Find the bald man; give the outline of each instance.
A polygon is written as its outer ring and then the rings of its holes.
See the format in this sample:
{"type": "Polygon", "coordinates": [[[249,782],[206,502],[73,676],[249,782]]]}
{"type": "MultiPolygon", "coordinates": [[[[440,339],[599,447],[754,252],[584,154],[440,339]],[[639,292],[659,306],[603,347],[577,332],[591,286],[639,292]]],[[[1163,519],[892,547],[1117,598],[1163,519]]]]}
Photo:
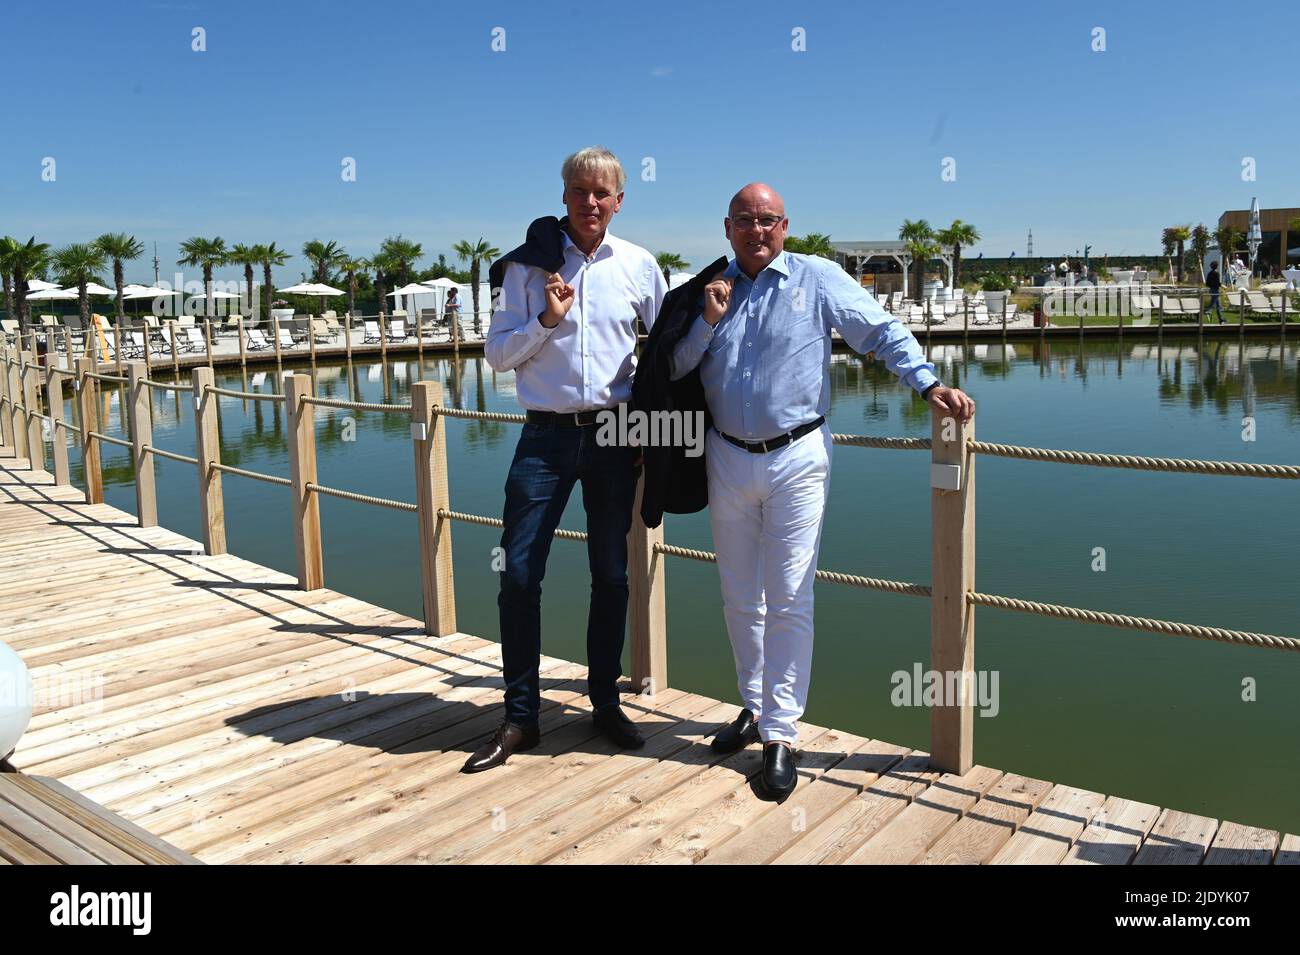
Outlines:
{"type": "Polygon", "coordinates": [[[858,353],[872,352],[938,412],[967,421],[974,412],[974,402],[960,390],[943,387],[910,331],[891,316],[839,266],[830,260],[783,251],[789,223],[781,196],[768,185],[753,182],[734,195],[722,225],[735,255],[720,277],[705,287],[702,313],[672,355],[674,381],[698,367],[714,426],[706,440],[709,510],[718,562],[726,623],[735,659],[743,712],[714,738],[713,749],[729,753],[761,738],[763,745],[762,785],[770,798],[784,799],[796,784],[793,751],[809,688],[813,638],[813,586],[830,474],[833,441],[825,419],[830,396],[829,373],[833,329],[858,353]]]}

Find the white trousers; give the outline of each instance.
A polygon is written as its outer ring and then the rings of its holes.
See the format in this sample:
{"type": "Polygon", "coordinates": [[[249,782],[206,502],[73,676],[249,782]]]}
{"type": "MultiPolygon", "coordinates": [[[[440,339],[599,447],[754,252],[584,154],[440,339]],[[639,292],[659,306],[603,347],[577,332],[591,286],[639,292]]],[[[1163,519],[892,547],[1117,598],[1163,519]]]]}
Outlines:
{"type": "Polygon", "coordinates": [[[726,441],[712,428],[708,434],[706,459],[711,526],[718,560],[725,619],[735,659],[739,692],[744,706],[756,715],[762,742],[782,741],[795,745],[798,733],[796,724],[804,712],[810,683],[814,627],[814,580],[828,490],[833,443],[828,424],[768,454],[753,454],[726,441]]]}

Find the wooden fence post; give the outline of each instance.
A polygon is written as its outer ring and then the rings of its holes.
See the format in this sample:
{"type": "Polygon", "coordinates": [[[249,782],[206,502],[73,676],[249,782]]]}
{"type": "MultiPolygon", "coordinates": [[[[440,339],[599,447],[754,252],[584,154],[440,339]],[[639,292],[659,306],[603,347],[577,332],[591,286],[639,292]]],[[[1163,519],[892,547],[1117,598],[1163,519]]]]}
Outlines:
{"type": "Polygon", "coordinates": [[[121,322],[119,318],[115,323],[114,328],[114,350],[116,366],[116,375],[120,377],[124,375],[123,348],[123,342],[121,322]]]}
{"type": "Polygon", "coordinates": [[[667,555],[655,551],[655,544],[663,544],[663,525],[653,529],[647,528],[641,517],[641,503],[645,480],[643,473],[638,482],[631,527],[628,536],[628,562],[630,629],[630,666],[632,683],[637,692],[652,696],[667,687],[666,585],[665,564],[667,555]]]}
{"type": "Polygon", "coordinates": [[[314,407],[301,399],[312,395],[312,379],[309,375],[287,374],[283,380],[288,423],[287,434],[293,498],[293,526],[300,588],[308,592],[324,587],[318,495],[306,486],[316,482],[316,457],[314,441],[314,407]]]}
{"type": "Polygon", "coordinates": [[[29,466],[32,470],[45,470],[43,429],[41,419],[37,416],[39,412],[38,388],[34,373],[37,367],[34,363],[34,352],[25,351],[20,354],[19,376],[20,386],[24,409],[23,420],[27,439],[29,466]]]}
{"type": "Polygon", "coordinates": [[[434,381],[418,381],[411,388],[411,427],[415,459],[415,483],[418,512],[423,602],[426,631],[430,636],[444,637],[457,632],[452,549],[451,521],[438,517],[438,509],[450,509],[444,418],[433,410],[444,402],[442,385],[434,381]]]}
{"type": "Polygon", "coordinates": [[[98,441],[90,435],[98,423],[98,382],[88,375],[97,371],[98,366],[96,358],[83,356],[77,363],[76,389],[81,425],[81,446],[86,488],[86,504],[103,503],[103,489],[101,465],[101,450],[98,441]]]}
{"type": "Polygon", "coordinates": [[[169,331],[172,355],[173,373],[176,377],[179,377],[179,357],[177,326],[177,321],[174,319],[169,319],[167,323],[169,331]]]}
{"type": "Polygon", "coordinates": [[[49,429],[55,481],[56,485],[67,486],[71,484],[66,430],[60,427],[64,420],[63,407],[62,377],[54,365],[49,363],[46,370],[46,401],[49,418],[49,429]]]}
{"type": "Polygon", "coordinates": [[[237,316],[237,333],[241,368],[246,366],[246,359],[245,336],[243,322],[243,315],[237,316]]]}
{"type": "Polygon", "coordinates": [[[380,346],[381,354],[381,360],[386,361],[388,335],[386,317],[385,313],[381,311],[379,317],[379,326],[381,342],[380,346]]]}
{"type": "Polygon", "coordinates": [[[281,364],[282,360],[282,353],[280,337],[280,328],[278,315],[273,318],[273,326],[275,350],[277,365],[281,364]]]}
{"type": "Polygon", "coordinates": [[[975,455],[968,450],[967,442],[975,438],[974,418],[964,423],[951,416],[932,413],[932,548],[931,669],[943,687],[961,691],[953,698],[945,694],[941,704],[932,708],[930,762],[932,769],[962,775],[973,766],[975,607],[966,602],[966,593],[974,589],[975,551],[975,455]]]}
{"type": "Polygon", "coordinates": [[[222,482],[222,474],[212,466],[220,463],[220,450],[218,420],[218,396],[205,390],[214,385],[214,371],[207,367],[199,367],[192,370],[192,379],[195,414],[197,472],[200,498],[200,515],[204,536],[205,553],[210,556],[227,553],[222,482]]]}
{"type": "Polygon", "coordinates": [[[344,331],[347,357],[349,362],[352,360],[352,348],[351,329],[352,317],[350,313],[345,317],[344,326],[344,331]]]}
{"type": "Polygon", "coordinates": [[[128,393],[132,454],[135,473],[135,486],[138,524],[142,527],[157,527],[156,487],[152,452],[146,448],[152,446],[152,410],[150,388],[144,383],[148,378],[147,362],[133,361],[128,364],[128,393]]]}
{"type": "Polygon", "coordinates": [[[311,363],[314,369],[316,362],[316,334],[314,325],[315,319],[309,315],[307,323],[308,337],[311,363]]]}
{"type": "Polygon", "coordinates": [[[0,343],[0,438],[15,456],[22,456],[17,453],[13,425],[14,401],[10,390],[9,375],[9,362],[11,358],[11,348],[6,344],[0,343]]]}
{"type": "Polygon", "coordinates": [[[213,351],[212,328],[211,318],[208,318],[204,324],[205,345],[207,356],[207,363],[209,368],[213,368],[213,351]]]}

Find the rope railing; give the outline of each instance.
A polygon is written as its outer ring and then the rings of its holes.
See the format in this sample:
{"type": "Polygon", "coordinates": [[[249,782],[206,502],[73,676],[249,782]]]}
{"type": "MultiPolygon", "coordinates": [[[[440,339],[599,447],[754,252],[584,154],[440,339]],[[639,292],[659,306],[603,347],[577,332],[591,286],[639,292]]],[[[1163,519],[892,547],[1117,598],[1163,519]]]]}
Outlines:
{"type": "Polygon", "coordinates": [[[177,461],[183,463],[198,465],[197,458],[159,448],[146,444],[142,446],[142,450],[160,457],[177,461]]]}
{"type": "Polygon", "coordinates": [[[266,393],[266,394],[237,391],[219,388],[215,386],[204,386],[204,392],[232,398],[248,400],[260,400],[274,402],[284,402],[286,397],[282,394],[266,393]]]}
{"type": "Polygon", "coordinates": [[[419,509],[416,504],[398,501],[325,486],[308,481],[305,486],[308,491],[356,502],[365,503],[407,512],[415,512],[419,509]]]}
{"type": "Polygon", "coordinates": [[[92,430],[86,433],[91,437],[106,443],[123,447],[129,449],[133,447],[131,442],[92,430]]]}
{"type": "Polygon", "coordinates": [[[303,403],[313,405],[350,410],[384,412],[396,412],[410,414],[412,409],[410,404],[396,404],[359,402],[311,396],[302,398],[303,403]]]}
{"type": "Polygon", "coordinates": [[[484,420],[514,423],[527,423],[526,415],[492,412],[473,411],[435,406],[432,410],[433,414],[447,417],[477,420],[484,420]]]}
{"type": "Polygon", "coordinates": [[[840,445],[895,450],[930,450],[932,445],[931,438],[881,437],[852,434],[838,434],[832,433],[833,443],[840,445]]]}
{"type": "MultiPolygon", "coordinates": [[[[439,508],[436,513],[440,519],[452,520],[498,528],[503,528],[505,523],[500,519],[439,508]]],[[[588,533],[564,529],[558,529],[553,533],[556,538],[579,541],[587,541],[588,533]]]]}
{"type": "MultiPolygon", "coordinates": [[[[928,585],[868,577],[820,569],[815,572],[816,579],[825,582],[927,598],[931,596],[931,589],[928,585]]],[[[717,563],[716,553],[656,542],[653,546],[655,552],[702,562],[717,563]]]]}
{"type": "Polygon", "coordinates": [[[282,486],[293,486],[290,479],[248,470],[220,463],[214,461],[209,464],[211,469],[219,472],[231,474],[282,486]]]}
{"type": "Polygon", "coordinates": [[[1121,628],[1241,645],[1300,651],[1300,639],[1296,638],[1210,627],[1051,604],[977,592],[968,590],[966,597],[968,603],[1063,619],[1100,624],[1121,628]]]}
{"type": "Polygon", "coordinates": [[[970,452],[996,456],[1059,463],[1168,472],[1292,479],[1300,479],[1300,466],[1223,461],[1159,458],[1141,456],[1015,446],[973,440],[966,443],[970,452]]]}
{"type": "Polygon", "coordinates": [[[58,427],[62,427],[69,431],[73,432],[79,436],[82,434],[82,429],[68,421],[62,419],[54,423],[58,427]]]}
{"type": "Polygon", "coordinates": [[[90,372],[84,372],[85,376],[102,382],[116,384],[128,384],[128,378],[100,373],[90,372]]]}
{"type": "Polygon", "coordinates": [[[179,384],[155,381],[150,379],[142,379],[142,384],[154,389],[172,392],[183,393],[192,393],[193,388],[191,384],[179,384]]]}

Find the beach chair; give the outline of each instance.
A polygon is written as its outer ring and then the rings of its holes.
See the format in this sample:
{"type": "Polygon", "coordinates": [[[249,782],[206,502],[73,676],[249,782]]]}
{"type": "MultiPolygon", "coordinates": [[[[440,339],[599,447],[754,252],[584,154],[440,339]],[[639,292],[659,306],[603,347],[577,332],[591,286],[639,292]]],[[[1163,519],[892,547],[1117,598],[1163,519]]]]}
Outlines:
{"type": "Polygon", "coordinates": [[[246,348],[250,351],[263,351],[273,348],[273,343],[267,339],[265,333],[260,329],[248,329],[245,334],[246,340],[246,348]]]}
{"type": "Polygon", "coordinates": [[[381,339],[379,321],[367,321],[363,322],[364,331],[363,338],[363,344],[370,343],[379,343],[381,339]]]}
{"type": "Polygon", "coordinates": [[[18,319],[4,319],[0,321],[0,329],[2,329],[5,339],[8,344],[13,344],[16,340],[20,332],[20,327],[18,319]]]}
{"type": "Polygon", "coordinates": [[[1247,304],[1250,311],[1263,314],[1276,314],[1280,312],[1280,308],[1275,311],[1273,304],[1263,292],[1255,290],[1246,291],[1247,304]]]}
{"type": "Polygon", "coordinates": [[[1007,324],[1011,324],[1016,320],[1018,308],[1016,304],[1009,302],[1005,305],[1006,311],[1006,320],[1007,324]]]}
{"type": "Polygon", "coordinates": [[[177,317],[178,326],[178,330],[190,327],[196,327],[195,316],[184,314],[177,317]]]}
{"type": "Polygon", "coordinates": [[[201,353],[206,352],[206,340],[196,326],[191,325],[178,328],[177,344],[182,353],[201,353]]]}
{"type": "Polygon", "coordinates": [[[311,332],[315,339],[316,343],[332,343],[335,332],[331,330],[325,319],[320,319],[313,319],[311,323],[311,332]]]}
{"type": "Polygon", "coordinates": [[[388,328],[388,342],[401,341],[406,341],[410,336],[406,328],[405,319],[395,317],[388,328]]]}
{"type": "Polygon", "coordinates": [[[986,304],[982,303],[975,305],[972,299],[972,310],[971,325],[976,326],[982,326],[991,324],[992,320],[986,304]]]}
{"type": "Polygon", "coordinates": [[[296,348],[298,344],[294,337],[291,329],[283,327],[279,328],[279,343],[282,350],[288,350],[296,348]]]}

